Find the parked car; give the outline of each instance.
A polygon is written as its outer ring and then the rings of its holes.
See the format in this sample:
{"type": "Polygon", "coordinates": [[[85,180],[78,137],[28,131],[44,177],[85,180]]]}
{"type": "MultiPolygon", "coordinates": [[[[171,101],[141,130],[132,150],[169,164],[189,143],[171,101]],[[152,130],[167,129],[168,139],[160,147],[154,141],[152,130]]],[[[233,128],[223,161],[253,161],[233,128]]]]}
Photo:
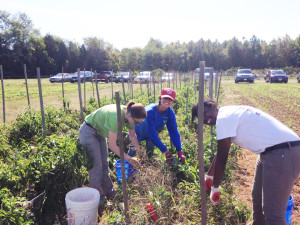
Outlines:
{"type": "Polygon", "coordinates": [[[71,77],[71,74],[67,73],[63,73],[63,74],[61,73],[60,73],[56,74],[56,75],[49,78],[49,81],[52,83],[56,82],[60,82],[64,81],[65,82],[69,82],[71,77]]]}
{"type": "Polygon", "coordinates": [[[96,82],[103,81],[106,83],[113,81],[117,78],[116,77],[112,71],[102,71],[96,74],[98,75],[95,76],[95,80],[96,82]]]}
{"type": "Polygon", "coordinates": [[[298,83],[300,83],[300,73],[299,71],[297,78],[298,83]]]}
{"type": "Polygon", "coordinates": [[[128,82],[130,81],[130,77],[134,78],[132,77],[132,73],[130,72],[121,72],[119,73],[118,73],[115,79],[115,81],[116,83],[121,82],[122,82],[122,76],[124,80],[124,82],[128,82]]]}
{"type": "MultiPolygon", "coordinates": [[[[210,71],[215,69],[212,67],[205,67],[204,70],[204,81],[208,81],[210,75],[210,71]]],[[[196,68],[195,73],[195,77],[198,78],[199,78],[200,68],[196,68]]],[[[214,79],[216,74],[214,73],[213,73],[213,74],[214,79]]]]}
{"type": "Polygon", "coordinates": [[[162,78],[162,82],[168,82],[170,80],[171,82],[174,78],[175,77],[173,73],[167,73],[163,74],[162,78]]]}
{"type": "Polygon", "coordinates": [[[266,75],[266,82],[275,83],[273,82],[287,83],[288,81],[288,77],[286,73],[282,70],[269,70],[266,75]]]}
{"type": "MultiPolygon", "coordinates": [[[[83,82],[85,81],[86,82],[90,81],[88,82],[92,82],[94,76],[94,72],[88,71],[80,71],[80,82],[84,83],[83,82]]],[[[73,83],[78,82],[78,72],[75,72],[70,79],[70,82],[73,83]]]]}
{"type": "Polygon", "coordinates": [[[140,71],[136,78],[136,81],[142,83],[146,83],[152,80],[151,73],[151,71],[142,71],[141,73],[140,71]]]}
{"type": "Polygon", "coordinates": [[[254,75],[251,70],[252,69],[238,69],[237,73],[235,77],[235,83],[244,82],[254,83],[254,75]]]}

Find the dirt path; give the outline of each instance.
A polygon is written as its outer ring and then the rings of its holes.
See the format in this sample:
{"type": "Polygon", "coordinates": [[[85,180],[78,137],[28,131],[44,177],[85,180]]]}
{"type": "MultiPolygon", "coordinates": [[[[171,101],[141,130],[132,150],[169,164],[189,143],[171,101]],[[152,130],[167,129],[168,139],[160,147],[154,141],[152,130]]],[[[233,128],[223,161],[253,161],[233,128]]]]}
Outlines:
{"type": "MultiPolygon", "coordinates": [[[[248,208],[252,210],[252,198],[251,193],[254,176],[256,163],[257,155],[247,150],[243,149],[242,157],[240,157],[238,162],[240,170],[236,171],[236,175],[237,181],[235,185],[236,186],[236,190],[238,194],[237,198],[242,202],[246,204],[248,208]]],[[[296,225],[300,224],[300,178],[298,178],[292,192],[294,198],[294,202],[295,206],[292,217],[292,224],[296,225]]],[[[231,105],[236,104],[235,101],[236,100],[244,97],[240,96],[238,92],[228,92],[227,93],[225,89],[222,105],[231,105]]],[[[252,224],[252,218],[245,224],[248,225],[252,224]]],[[[281,113],[277,111],[278,115],[281,113]]],[[[300,130],[300,127],[297,128],[300,130]]]]}

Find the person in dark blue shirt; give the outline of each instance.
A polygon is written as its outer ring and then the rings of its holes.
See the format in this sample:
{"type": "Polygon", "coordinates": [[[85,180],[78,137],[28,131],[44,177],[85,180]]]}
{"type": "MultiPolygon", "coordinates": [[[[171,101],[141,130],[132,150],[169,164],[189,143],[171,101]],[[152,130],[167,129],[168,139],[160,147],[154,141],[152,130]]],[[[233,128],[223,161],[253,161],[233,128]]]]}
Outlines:
{"type": "MultiPolygon", "coordinates": [[[[167,162],[170,163],[172,162],[173,158],[172,154],[162,142],[159,138],[158,134],[164,127],[166,124],[172,143],[176,148],[179,160],[183,163],[185,162],[185,157],[183,153],[181,144],[180,135],[177,126],[175,114],[171,107],[175,99],[176,94],[174,90],[170,88],[164,88],[161,93],[159,97],[159,103],[154,103],[147,106],[145,108],[147,112],[147,116],[144,121],[137,126],[135,126],[135,131],[139,142],[146,140],[146,153],[149,159],[153,156],[153,151],[155,146],[160,149],[161,152],[165,154],[167,162]]],[[[137,152],[131,146],[128,153],[130,156],[134,156],[137,152]]]]}

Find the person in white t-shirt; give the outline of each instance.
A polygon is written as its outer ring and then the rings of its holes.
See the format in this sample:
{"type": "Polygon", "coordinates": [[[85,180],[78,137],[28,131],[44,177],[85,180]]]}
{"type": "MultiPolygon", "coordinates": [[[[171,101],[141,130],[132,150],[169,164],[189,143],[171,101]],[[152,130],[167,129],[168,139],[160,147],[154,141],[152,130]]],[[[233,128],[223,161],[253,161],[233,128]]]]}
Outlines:
{"type": "MultiPolygon", "coordinates": [[[[253,203],[253,224],[257,224],[261,225],[268,224],[275,224],[277,225],[286,224],[285,213],[288,200],[294,184],[300,172],[300,138],[296,133],[273,117],[262,111],[253,107],[240,105],[226,106],[218,108],[216,103],[209,99],[204,99],[204,124],[209,125],[216,125],[216,134],[218,142],[218,147],[217,152],[205,178],[206,191],[210,192],[210,198],[213,205],[219,205],[220,193],[219,188],[224,172],[231,144],[234,143],[259,155],[256,164],[256,172],[252,191],[253,203]]],[[[192,114],[192,122],[198,111],[193,108],[198,107],[197,104],[193,107],[192,114]]]]}

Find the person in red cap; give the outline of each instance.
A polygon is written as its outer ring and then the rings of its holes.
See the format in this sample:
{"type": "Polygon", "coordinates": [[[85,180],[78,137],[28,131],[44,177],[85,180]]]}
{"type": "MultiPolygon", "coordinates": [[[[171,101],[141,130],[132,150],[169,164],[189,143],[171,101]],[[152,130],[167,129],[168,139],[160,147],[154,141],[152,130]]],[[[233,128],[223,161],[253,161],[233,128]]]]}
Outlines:
{"type": "MultiPolygon", "coordinates": [[[[172,163],[173,159],[173,155],[162,142],[158,136],[158,134],[164,127],[166,125],[172,142],[175,147],[177,151],[178,157],[181,163],[185,163],[185,157],[183,153],[181,144],[180,135],[177,126],[175,114],[171,107],[175,99],[176,93],[173,89],[169,88],[164,88],[161,93],[159,97],[159,103],[154,103],[147,106],[145,108],[147,112],[147,116],[143,122],[137,126],[135,126],[135,131],[139,142],[146,140],[146,153],[149,159],[153,156],[153,151],[155,146],[160,149],[161,152],[165,154],[167,163],[172,163]]],[[[133,156],[136,154],[136,150],[131,146],[127,155],[133,156]]]]}

